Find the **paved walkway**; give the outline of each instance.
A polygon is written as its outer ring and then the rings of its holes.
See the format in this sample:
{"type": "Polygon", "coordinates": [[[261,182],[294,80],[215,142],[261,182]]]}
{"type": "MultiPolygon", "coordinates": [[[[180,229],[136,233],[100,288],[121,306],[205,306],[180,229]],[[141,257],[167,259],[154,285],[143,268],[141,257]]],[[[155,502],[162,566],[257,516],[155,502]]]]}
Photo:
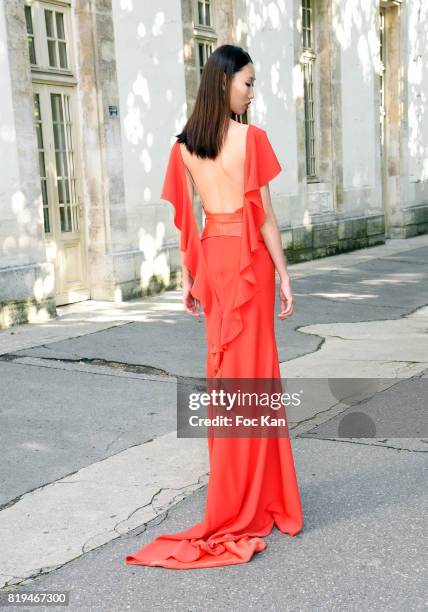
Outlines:
{"type": "Polygon", "coordinates": [[[296,305],[292,318],[275,322],[282,374],[292,385],[303,379],[309,396],[303,407],[288,412],[294,452],[305,515],[305,529],[293,539],[273,530],[266,549],[245,566],[190,572],[124,566],[123,557],[159,534],[183,530],[203,518],[208,466],[206,439],[176,439],[176,376],[203,376],[205,359],[204,321],[184,314],[179,290],[122,304],[90,301],[58,308],[59,317],[42,325],[26,325],[0,331],[0,368],[3,396],[0,413],[3,459],[0,469],[0,576],[3,589],[20,584],[32,589],[70,589],[70,610],[172,609],[177,610],[231,609],[278,610],[425,609],[423,539],[427,449],[426,382],[428,367],[428,237],[389,241],[386,245],[290,266],[296,305]],[[330,379],[353,379],[374,378],[367,434],[345,437],[350,405],[337,400],[339,390],[330,379]]]}

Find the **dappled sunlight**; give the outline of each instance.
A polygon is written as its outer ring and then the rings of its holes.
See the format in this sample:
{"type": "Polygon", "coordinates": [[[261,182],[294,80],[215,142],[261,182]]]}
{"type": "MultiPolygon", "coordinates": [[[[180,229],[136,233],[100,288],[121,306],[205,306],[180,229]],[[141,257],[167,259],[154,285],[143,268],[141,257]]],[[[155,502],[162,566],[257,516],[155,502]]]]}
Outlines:
{"type": "Polygon", "coordinates": [[[2,37],[0,40],[0,63],[4,63],[6,61],[7,57],[7,48],[5,42],[5,41],[2,37]]]}
{"type": "Polygon", "coordinates": [[[311,226],[312,224],[311,214],[310,214],[309,210],[306,209],[304,212],[303,217],[303,226],[306,227],[311,226]]]}
{"type": "MultiPolygon", "coordinates": [[[[146,173],[149,173],[152,169],[153,164],[152,163],[152,159],[150,155],[149,150],[148,148],[143,148],[145,149],[142,149],[139,156],[139,160],[142,164],[146,173]]],[[[146,186],[143,192],[146,196],[148,191],[151,193],[151,190],[147,187],[146,186]]],[[[145,201],[147,201],[146,197],[144,197],[145,201]]]]}
{"type": "Polygon", "coordinates": [[[21,323],[17,328],[16,325],[15,314],[12,308],[6,305],[2,313],[2,321],[6,327],[0,328],[0,336],[7,333],[18,334],[20,329],[27,325],[31,326],[48,323],[52,320],[51,315],[45,307],[36,306],[30,303],[26,303],[26,307],[25,314],[27,319],[27,323],[21,323]]]}
{"type": "Polygon", "coordinates": [[[51,319],[46,309],[38,309],[30,308],[30,322],[14,327],[0,329],[0,337],[1,353],[5,353],[23,348],[59,341],[88,334],[133,322],[149,324],[162,322],[171,325],[176,325],[182,318],[188,316],[184,309],[181,291],[170,291],[167,298],[165,293],[154,300],[152,296],[117,303],[90,300],[73,304],[69,304],[57,308],[58,318],[51,319]]]}
{"type": "Polygon", "coordinates": [[[366,293],[362,295],[361,293],[345,292],[336,292],[332,291],[324,292],[318,292],[310,291],[304,295],[306,296],[319,297],[327,299],[338,300],[346,300],[350,299],[355,300],[359,300],[378,299],[379,296],[376,294],[370,294],[366,293]]]}
{"type": "MultiPolygon", "coordinates": [[[[76,87],[78,102],[75,111],[84,124],[87,110],[81,99],[92,94],[98,119],[91,119],[85,143],[91,150],[84,159],[81,188],[89,240],[88,272],[92,285],[87,294],[112,297],[112,302],[101,302],[88,310],[70,311],[72,325],[123,320],[149,321],[169,313],[185,313],[180,290],[155,301],[152,294],[170,285],[177,244],[171,204],[160,199],[169,151],[190,115],[187,100],[192,100],[197,90],[197,40],[191,23],[182,23],[181,3],[165,3],[162,11],[157,3],[144,3],[140,0],[115,0],[105,16],[108,22],[110,10],[115,40],[101,39],[99,77],[106,80],[106,90],[97,91],[97,78],[76,87]],[[104,193],[97,202],[92,179],[104,193]],[[116,259],[111,273],[108,259],[113,254],[116,259]],[[141,291],[145,297],[128,300],[141,291]],[[112,106],[105,116],[101,106],[112,106]]],[[[377,236],[382,205],[378,143],[378,78],[381,68],[378,31],[379,3],[369,0],[333,0],[331,7],[331,32],[320,29],[330,17],[328,3],[320,3],[313,36],[315,53],[315,158],[320,171],[313,185],[307,185],[304,168],[308,102],[304,103],[303,61],[311,61],[310,52],[299,58],[299,39],[303,43],[301,5],[281,0],[246,0],[226,23],[234,28],[221,31],[248,49],[254,61],[256,76],[255,96],[248,120],[270,130],[285,172],[280,178],[274,204],[282,211],[281,226],[298,245],[298,234],[316,234],[318,224],[352,218],[350,230],[359,236],[360,228],[353,218],[373,215],[375,222],[362,231],[377,236]],[[333,82],[323,90],[319,82],[333,74],[333,82]],[[337,103],[340,122],[332,127],[337,103]],[[327,117],[331,104],[334,113],[327,117]]],[[[402,175],[402,185],[388,187],[389,192],[407,200],[396,207],[413,206],[414,196],[422,200],[422,181],[428,179],[428,118],[425,107],[428,101],[428,2],[406,3],[408,39],[402,60],[407,63],[407,89],[396,102],[399,115],[409,133],[409,142],[389,143],[392,154],[404,164],[397,174],[386,164],[390,177],[402,175]],[[408,147],[410,171],[399,149],[408,147]],[[412,176],[409,188],[407,171],[412,176]]],[[[4,267],[39,266],[29,282],[23,271],[17,271],[18,294],[26,284],[30,299],[39,304],[55,295],[54,267],[65,258],[61,235],[46,235],[42,245],[44,221],[41,191],[35,200],[34,185],[19,182],[22,168],[13,160],[17,169],[5,196],[1,253],[4,267]]],[[[420,282],[421,276],[416,273],[360,281],[348,291],[310,293],[326,299],[375,300],[379,295],[358,293],[358,289],[420,282]]],[[[0,120],[0,142],[8,153],[17,154],[15,126],[9,115],[0,120]]],[[[60,269],[57,302],[80,300],[84,292],[67,290],[71,284],[60,269]]],[[[50,321],[48,309],[25,305],[31,323],[50,321]]],[[[0,41],[0,65],[9,68],[8,51],[4,41],[0,41]]],[[[68,251],[67,268],[78,268],[80,259],[68,251]]],[[[52,183],[55,172],[54,162],[48,158],[48,178],[52,183]]],[[[217,9],[217,17],[226,17],[228,7],[217,9]]],[[[325,252],[314,239],[316,256],[325,252]]],[[[50,182],[49,205],[52,211],[52,186],[50,182]]],[[[317,270],[335,270],[327,264],[317,270]]],[[[332,244],[339,242],[332,229],[332,244]]]]}
{"type": "Polygon", "coordinates": [[[144,105],[148,108],[150,108],[151,104],[149,87],[147,79],[142,76],[139,72],[138,75],[133,85],[133,92],[136,96],[140,96],[144,105]]]}
{"type": "Polygon", "coordinates": [[[145,26],[144,23],[139,23],[138,26],[137,30],[139,38],[145,38],[147,34],[147,31],[145,26]]]}
{"type": "MultiPolygon", "coordinates": [[[[12,195],[11,202],[11,208],[16,217],[18,224],[22,225],[30,223],[31,219],[30,213],[26,205],[26,197],[22,191],[17,191],[12,195]]],[[[21,236],[18,238],[20,247],[24,246],[28,246],[28,236],[21,236]],[[23,245],[20,241],[24,239],[25,243],[23,245]]]]}
{"type": "Polygon", "coordinates": [[[141,115],[141,110],[134,105],[135,97],[133,93],[129,93],[127,97],[127,110],[123,119],[123,123],[126,139],[132,144],[136,145],[143,139],[144,131],[141,115]]]}
{"type": "Polygon", "coordinates": [[[292,90],[293,100],[295,101],[302,97],[303,85],[303,73],[300,64],[294,64],[292,71],[292,90]]]}
{"type": "Polygon", "coordinates": [[[343,52],[344,51],[356,49],[363,78],[366,83],[371,82],[373,73],[379,71],[379,40],[375,24],[376,12],[377,8],[371,0],[346,0],[341,2],[335,2],[332,16],[333,30],[343,52]]]}
{"type": "Polygon", "coordinates": [[[36,307],[31,304],[28,307],[28,313],[27,315],[29,324],[35,324],[46,323],[51,319],[51,315],[47,309],[43,307],[41,308],[36,307]]]}
{"type": "MultiPolygon", "coordinates": [[[[169,204],[159,199],[168,151],[175,141],[175,134],[181,131],[188,118],[184,64],[194,53],[192,45],[181,36],[181,11],[175,6],[163,12],[152,6],[124,0],[116,7],[115,36],[118,48],[122,49],[126,39],[127,51],[118,56],[118,69],[121,97],[124,101],[122,116],[126,194],[129,208],[138,211],[135,218],[141,218],[141,223],[133,230],[144,259],[140,266],[141,287],[146,290],[153,276],[164,279],[168,285],[170,274],[168,256],[165,252],[166,228],[159,235],[159,225],[155,228],[144,208],[148,204],[153,204],[161,210],[163,219],[169,217],[169,204]],[[127,61],[129,53],[148,53],[142,64],[127,61]],[[160,90],[154,81],[161,65],[163,85],[160,90]],[[162,48],[156,41],[162,36],[162,48]],[[162,158],[162,166],[156,163],[162,158]]],[[[280,56],[267,44],[266,33],[271,32],[280,37],[293,30],[293,16],[284,0],[266,2],[261,0],[247,2],[248,20],[237,19],[237,38],[247,33],[246,45],[253,50],[258,85],[252,110],[255,123],[265,123],[273,110],[271,100],[283,110],[291,109],[292,92],[283,65],[293,66],[293,59],[287,56],[292,47],[282,49],[280,56]]],[[[115,298],[116,303],[122,301],[122,293],[118,288],[115,298]]],[[[168,228],[168,239],[174,238],[174,226],[168,228]]],[[[300,96],[302,91],[302,82],[300,77],[300,96]]]]}
{"type": "Polygon", "coordinates": [[[152,200],[152,192],[150,188],[149,187],[145,187],[143,191],[143,199],[145,202],[150,203],[152,200]]]}
{"type": "Polygon", "coordinates": [[[380,67],[379,44],[379,40],[376,32],[374,28],[374,23],[371,23],[372,29],[366,34],[361,34],[358,40],[357,49],[363,76],[365,82],[371,82],[374,73],[378,73],[380,67]]]}
{"type": "MultiPolygon", "coordinates": [[[[168,7],[168,11],[159,11],[157,6],[133,1],[122,0],[118,5],[113,4],[113,13],[116,45],[118,50],[117,65],[122,111],[123,153],[127,208],[136,212],[132,217],[139,219],[139,223],[130,228],[130,240],[137,244],[145,259],[136,272],[136,280],[144,291],[148,288],[154,276],[163,283],[169,284],[170,274],[167,254],[163,253],[166,230],[164,223],[156,222],[158,217],[167,218],[170,205],[160,199],[162,179],[169,150],[175,140],[174,134],[181,130],[187,118],[186,90],[183,76],[184,58],[192,50],[184,45],[180,29],[181,11],[178,5],[168,7]],[[149,204],[158,209],[152,216],[146,208],[149,204]],[[128,61],[132,55],[142,57],[142,62],[128,61]]],[[[119,304],[123,298],[122,291],[117,288],[114,298],[119,304]]]]}
{"type": "Polygon", "coordinates": [[[391,285],[402,286],[404,283],[409,284],[418,284],[425,280],[424,276],[420,274],[400,273],[394,273],[394,276],[390,278],[384,278],[370,279],[360,280],[358,283],[362,285],[375,286],[391,285]]]}
{"type": "Polygon", "coordinates": [[[3,142],[9,144],[14,143],[16,140],[16,134],[14,126],[7,124],[1,123],[0,126],[0,142],[3,142]]]}
{"type": "Polygon", "coordinates": [[[27,451],[34,451],[48,453],[56,453],[56,449],[43,443],[39,441],[32,441],[28,440],[17,444],[17,448],[21,448],[27,451]]]}
{"type": "Polygon", "coordinates": [[[355,169],[352,175],[352,182],[350,186],[354,187],[355,188],[363,187],[367,185],[368,187],[367,180],[364,180],[365,176],[361,171],[362,170],[355,169]]]}
{"type": "Polygon", "coordinates": [[[145,290],[149,287],[152,276],[156,276],[159,280],[161,277],[165,285],[169,285],[169,268],[167,261],[166,254],[162,253],[152,259],[142,263],[141,266],[140,278],[141,285],[145,290]]]}
{"type": "MultiPolygon", "coordinates": [[[[101,306],[92,308],[87,311],[71,311],[60,316],[62,320],[60,325],[56,321],[49,322],[49,327],[61,327],[62,325],[80,323],[83,325],[89,322],[91,323],[126,322],[132,321],[149,323],[159,321],[157,314],[161,315],[162,322],[177,323],[177,319],[169,319],[168,315],[182,314],[184,316],[188,316],[184,309],[181,292],[177,292],[176,299],[168,301],[164,299],[165,294],[163,293],[161,298],[157,295],[157,300],[150,296],[116,303],[110,302],[101,306]]],[[[173,291],[167,293],[176,293],[173,291]]]]}
{"type": "Polygon", "coordinates": [[[281,96],[280,87],[279,89],[280,81],[280,63],[278,60],[276,63],[272,65],[271,70],[272,93],[278,97],[283,97],[283,93],[281,96]]]}
{"type": "MultiPolygon", "coordinates": [[[[374,19],[376,8],[372,0],[342,0],[339,2],[336,0],[333,4],[333,27],[336,37],[342,48],[342,50],[346,50],[357,45],[364,33],[366,35],[372,31],[374,27],[374,19]],[[353,39],[353,34],[358,36],[358,41],[353,39]]],[[[379,42],[376,41],[375,51],[379,42]]]]}
{"type": "Polygon", "coordinates": [[[135,0],[120,0],[120,6],[121,10],[125,11],[129,11],[129,12],[133,10],[134,6],[133,5],[133,1],[135,0]]]}
{"type": "Polygon", "coordinates": [[[266,13],[269,24],[272,29],[280,29],[282,22],[282,14],[284,13],[285,5],[284,0],[279,0],[281,1],[275,2],[271,1],[266,3],[265,4],[266,13]]]}
{"type": "Polygon", "coordinates": [[[162,25],[163,26],[165,22],[165,16],[163,12],[158,12],[155,16],[154,22],[151,29],[151,32],[153,36],[161,36],[163,33],[162,25]]]}
{"type": "MultiPolygon", "coordinates": [[[[262,28],[264,24],[262,13],[260,9],[261,2],[256,2],[252,1],[252,2],[247,3],[247,24],[248,32],[249,36],[255,36],[262,28]]],[[[266,10],[266,3],[265,8],[266,10]]]]}
{"type": "Polygon", "coordinates": [[[37,301],[41,301],[47,295],[51,294],[54,290],[54,279],[53,275],[47,275],[44,279],[38,278],[34,283],[33,290],[33,294],[37,301]]]}
{"type": "Polygon", "coordinates": [[[123,300],[123,296],[122,289],[120,286],[116,286],[114,290],[114,297],[113,299],[114,303],[121,303],[123,300]]]}
{"type": "MultiPolygon", "coordinates": [[[[333,4],[332,17],[332,31],[336,41],[331,44],[338,46],[338,61],[341,73],[341,89],[340,93],[342,154],[344,201],[343,209],[348,212],[352,210],[360,212],[358,199],[366,197],[360,191],[365,188],[375,191],[375,186],[378,179],[375,169],[377,153],[376,108],[378,94],[374,88],[378,89],[381,64],[378,26],[379,6],[371,0],[335,0],[333,4]]],[[[381,200],[375,203],[379,209],[382,204],[381,200]]]]}
{"type": "Polygon", "coordinates": [[[247,22],[242,19],[239,16],[236,20],[235,29],[235,40],[238,42],[236,43],[242,46],[243,42],[243,39],[246,34],[247,30],[247,22]]]}
{"type": "Polygon", "coordinates": [[[7,256],[11,256],[16,250],[17,249],[17,245],[16,238],[13,236],[8,236],[4,239],[2,247],[3,246],[2,250],[3,254],[7,256]]]}
{"type": "Polygon", "coordinates": [[[263,0],[254,0],[247,3],[247,21],[238,23],[238,41],[241,36],[239,32],[247,30],[247,38],[246,45],[250,50],[254,64],[256,75],[256,82],[255,97],[252,104],[251,121],[257,124],[268,124],[270,115],[276,111],[274,107],[281,108],[283,112],[292,108],[288,101],[292,95],[287,75],[288,71],[293,65],[293,57],[287,57],[288,51],[286,46],[279,46],[275,53],[274,40],[286,39],[287,32],[293,32],[293,26],[290,27],[289,16],[286,3],[282,0],[264,2],[263,0]],[[272,44],[266,44],[266,33],[272,33],[272,44]]]}
{"type": "Polygon", "coordinates": [[[170,270],[168,262],[167,255],[163,249],[163,245],[165,234],[165,225],[159,222],[156,226],[156,232],[154,237],[142,228],[139,231],[139,249],[143,252],[145,260],[141,265],[140,272],[141,285],[145,290],[149,287],[151,279],[154,275],[158,279],[162,279],[163,285],[169,285],[170,279],[170,270]]]}
{"type": "MultiPolygon", "coordinates": [[[[27,287],[26,272],[25,268],[32,263],[31,251],[35,250],[39,251],[40,229],[43,225],[41,192],[30,206],[25,192],[16,189],[10,196],[10,210],[12,214],[5,217],[4,222],[14,226],[16,230],[15,234],[4,235],[1,247],[1,255],[5,261],[9,259],[8,265],[10,269],[15,268],[15,285],[14,290],[15,300],[20,303],[19,307],[23,313],[20,317],[24,316],[30,324],[44,323],[50,319],[51,315],[46,307],[39,307],[42,302],[53,295],[55,287],[55,281],[53,269],[48,260],[42,260],[39,265],[35,280],[31,280],[32,288],[27,287]],[[30,303],[33,297],[36,303],[30,303]]],[[[16,319],[15,307],[13,302],[4,304],[2,316],[2,323],[7,329],[14,326],[16,319]]],[[[56,248],[54,241],[51,241],[50,246],[49,257],[55,256],[56,248]]],[[[34,272],[30,278],[34,279],[34,272]]],[[[45,248],[48,243],[44,242],[45,248]]]]}

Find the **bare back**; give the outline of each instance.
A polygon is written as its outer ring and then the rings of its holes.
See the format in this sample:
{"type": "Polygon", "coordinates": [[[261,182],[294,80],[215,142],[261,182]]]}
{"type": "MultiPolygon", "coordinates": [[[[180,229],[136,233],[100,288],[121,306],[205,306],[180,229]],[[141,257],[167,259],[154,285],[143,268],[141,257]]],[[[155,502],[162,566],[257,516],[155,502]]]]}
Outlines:
{"type": "Polygon", "coordinates": [[[183,142],[179,144],[183,161],[185,166],[188,185],[189,189],[193,188],[199,195],[204,210],[213,213],[232,213],[243,205],[246,146],[248,125],[231,120],[224,144],[219,154],[215,160],[206,158],[202,159],[189,152],[183,142]]]}

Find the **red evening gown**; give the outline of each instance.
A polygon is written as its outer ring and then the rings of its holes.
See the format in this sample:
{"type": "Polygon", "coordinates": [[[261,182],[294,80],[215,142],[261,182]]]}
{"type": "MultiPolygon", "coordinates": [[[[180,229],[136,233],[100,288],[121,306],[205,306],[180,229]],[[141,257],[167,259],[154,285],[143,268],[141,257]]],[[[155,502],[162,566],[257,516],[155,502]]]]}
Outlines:
{"type": "MultiPolygon", "coordinates": [[[[186,180],[186,169],[178,140],[172,147],[161,196],[175,207],[174,223],[181,232],[181,250],[186,252],[185,263],[194,278],[191,294],[203,304],[206,326],[207,349],[206,378],[281,378],[274,330],[275,266],[259,229],[265,217],[260,189],[282,170],[265,130],[250,123],[246,135],[243,198],[233,213],[206,213],[206,224],[200,237],[186,180]]],[[[208,442],[210,468],[204,520],[184,531],[159,536],[139,550],[125,557],[125,563],[132,565],[160,566],[172,569],[196,569],[245,563],[268,546],[262,537],[270,533],[275,523],[281,532],[294,536],[302,529],[303,519],[301,503],[289,437],[208,437],[208,442]]]]}

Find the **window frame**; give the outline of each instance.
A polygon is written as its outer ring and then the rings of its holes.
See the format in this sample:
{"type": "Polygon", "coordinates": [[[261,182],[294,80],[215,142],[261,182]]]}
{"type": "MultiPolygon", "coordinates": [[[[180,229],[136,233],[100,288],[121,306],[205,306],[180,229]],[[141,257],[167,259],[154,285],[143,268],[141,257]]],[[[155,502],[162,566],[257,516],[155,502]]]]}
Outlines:
{"type": "MultiPolygon", "coordinates": [[[[199,24],[198,19],[198,0],[193,0],[192,4],[193,16],[193,29],[195,64],[198,80],[200,79],[203,68],[200,63],[199,50],[199,44],[208,45],[212,45],[212,49],[211,53],[215,50],[218,38],[215,29],[215,12],[214,1],[210,0],[210,15],[211,25],[209,26],[203,24],[199,24]]],[[[208,60],[209,55],[204,61],[208,60]]]]}
{"type": "MultiPolygon", "coordinates": [[[[54,75],[65,75],[70,76],[75,73],[75,60],[73,50],[71,2],[63,0],[29,0],[24,0],[24,5],[31,7],[35,54],[36,58],[36,64],[31,63],[29,53],[28,58],[32,72],[41,72],[54,75]],[[66,55],[68,67],[64,68],[57,66],[50,66],[49,62],[48,39],[45,20],[45,10],[50,10],[64,14],[63,15],[64,32],[66,49],[66,55]]],[[[57,41],[55,46],[58,59],[59,59],[58,43],[57,41]]]]}
{"type": "Polygon", "coordinates": [[[199,79],[202,73],[203,68],[209,56],[207,56],[203,65],[201,67],[200,60],[199,49],[199,45],[212,45],[212,49],[211,54],[215,49],[215,41],[209,38],[195,37],[195,48],[196,62],[196,66],[199,79]]]}
{"type": "MultiPolygon", "coordinates": [[[[214,0],[209,0],[210,13],[210,19],[211,25],[208,25],[199,23],[199,9],[198,5],[201,0],[193,0],[193,18],[194,28],[201,31],[209,32],[215,32],[216,26],[215,19],[214,0]]],[[[204,3],[206,6],[206,0],[202,0],[204,3]]]]}
{"type": "Polygon", "coordinates": [[[303,44],[304,40],[303,27],[303,5],[305,0],[301,0],[300,5],[301,28],[300,41],[301,52],[300,61],[302,76],[302,87],[304,132],[305,152],[305,172],[307,183],[315,183],[320,182],[319,173],[319,165],[320,161],[319,150],[319,137],[316,137],[320,130],[320,105],[319,86],[320,88],[317,46],[317,38],[316,25],[318,20],[317,3],[312,0],[305,1],[310,3],[311,17],[311,29],[310,27],[311,46],[306,48],[303,44]],[[313,173],[308,174],[308,136],[306,112],[305,82],[305,65],[312,64],[312,100],[313,122],[313,146],[314,152],[313,173]]]}

